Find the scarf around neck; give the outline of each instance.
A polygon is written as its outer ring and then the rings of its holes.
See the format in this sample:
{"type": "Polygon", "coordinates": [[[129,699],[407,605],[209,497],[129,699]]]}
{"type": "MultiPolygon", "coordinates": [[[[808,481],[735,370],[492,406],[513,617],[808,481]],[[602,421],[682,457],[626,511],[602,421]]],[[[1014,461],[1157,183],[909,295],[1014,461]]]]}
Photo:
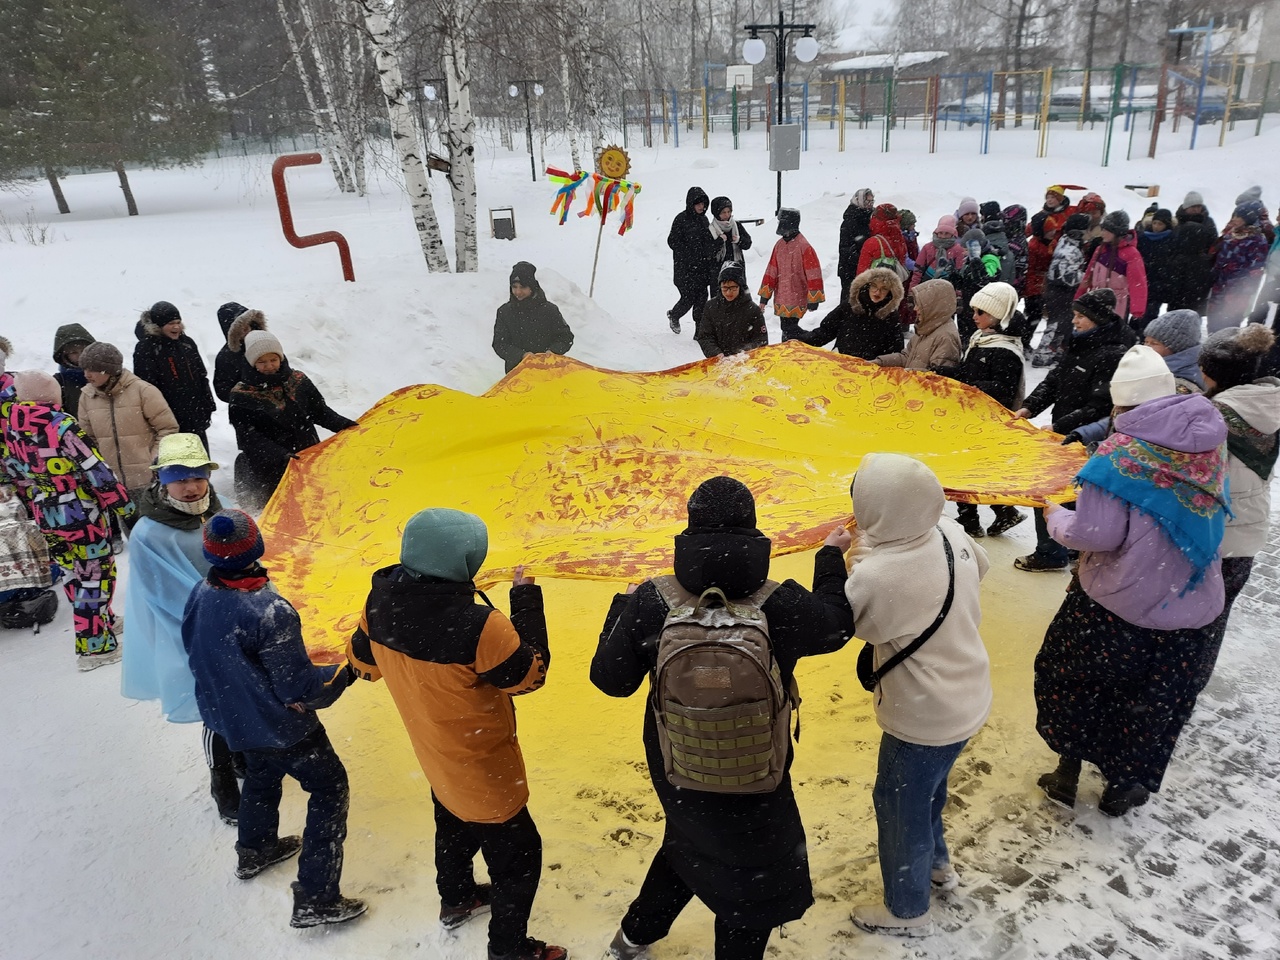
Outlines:
{"type": "Polygon", "coordinates": [[[1025,359],[1021,338],[1010,335],[995,330],[977,331],[971,338],[965,354],[966,359],[974,349],[985,349],[989,348],[1009,350],[1017,356],[1020,362],[1025,359]]]}
{"type": "Polygon", "coordinates": [[[1280,452],[1280,433],[1267,434],[1256,430],[1238,413],[1227,405],[1214,400],[1214,404],[1225,420],[1228,430],[1228,452],[1259,477],[1264,483],[1268,482],[1280,452]]]}
{"type": "Polygon", "coordinates": [[[1228,514],[1227,461],[1223,447],[1200,453],[1187,453],[1160,446],[1117,431],[1104,440],[1076,477],[1077,485],[1089,485],[1138,509],[1142,513],[1152,518],[1186,558],[1195,571],[1182,592],[1196,587],[1217,555],[1228,514]]]}

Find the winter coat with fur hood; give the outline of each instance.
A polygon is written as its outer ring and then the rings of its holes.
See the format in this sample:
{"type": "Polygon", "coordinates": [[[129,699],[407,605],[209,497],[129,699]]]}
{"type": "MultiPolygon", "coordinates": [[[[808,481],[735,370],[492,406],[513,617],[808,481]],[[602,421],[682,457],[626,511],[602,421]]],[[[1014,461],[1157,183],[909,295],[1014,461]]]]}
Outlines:
{"type": "Polygon", "coordinates": [[[912,290],[916,311],[915,334],[907,345],[905,351],[882,355],[876,359],[883,366],[897,366],[912,370],[928,370],[940,365],[952,364],[960,360],[961,348],[959,332],[953,319],[956,307],[956,296],[954,288],[947,280],[931,280],[921,284],[912,290]]]}
{"type": "Polygon", "coordinates": [[[229,404],[232,388],[252,373],[252,367],[248,364],[243,351],[244,339],[251,330],[267,330],[267,320],[260,310],[248,309],[228,322],[223,328],[225,343],[216,357],[213,384],[214,391],[218,398],[229,404]]]}
{"type": "Polygon", "coordinates": [[[909,645],[934,622],[944,602],[950,580],[943,537],[951,544],[954,563],[954,593],[951,608],[939,628],[921,647],[882,678],[873,696],[877,720],[883,731],[905,742],[938,747],[966,740],[982,729],[993,702],[988,656],[979,631],[981,621],[980,582],[989,568],[987,555],[956,522],[944,517],[945,495],[937,477],[919,461],[898,454],[869,454],[861,460],[852,486],[853,508],[860,536],[844,590],[854,613],[856,637],[874,645],[876,668],[909,645]]]}
{"type": "Polygon", "coordinates": [[[874,268],[856,276],[850,286],[848,300],[831,311],[814,330],[804,330],[794,318],[784,318],[782,326],[783,340],[799,340],[812,346],[823,347],[834,340],[837,352],[871,361],[883,355],[901,352],[904,346],[902,331],[898,318],[898,309],[904,295],[901,281],[892,269],[874,268]],[[891,291],[889,298],[877,305],[870,300],[867,290],[872,280],[877,280],[891,291]]]}
{"type": "Polygon", "coordinates": [[[87,384],[82,392],[79,408],[79,421],[119,480],[131,491],[143,490],[153,482],[154,474],[150,467],[158,453],[159,438],[181,431],[174,414],[158,388],[124,369],[119,376],[102,387],[87,384]]]}
{"type": "Polygon", "coordinates": [[[143,311],[139,323],[143,334],[135,348],[133,358],[133,371],[135,375],[157,387],[165,398],[182,432],[203,434],[209,427],[216,404],[213,398],[206,369],[195,341],[184,333],[176,339],[167,338],[160,326],[151,321],[150,311],[143,311]]]}

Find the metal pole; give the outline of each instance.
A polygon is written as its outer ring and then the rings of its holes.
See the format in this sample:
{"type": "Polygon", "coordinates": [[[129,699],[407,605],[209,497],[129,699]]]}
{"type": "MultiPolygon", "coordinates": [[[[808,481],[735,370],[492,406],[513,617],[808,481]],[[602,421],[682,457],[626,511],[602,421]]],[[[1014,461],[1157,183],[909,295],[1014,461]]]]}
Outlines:
{"type": "Polygon", "coordinates": [[[739,149],[739,134],[740,130],[739,125],[737,84],[732,88],[731,100],[732,110],[731,119],[734,147],[735,151],[739,149]]]}
{"type": "Polygon", "coordinates": [[[1210,50],[1215,19],[1211,17],[1208,24],[1204,39],[1204,45],[1201,74],[1197,90],[1196,106],[1190,142],[1190,149],[1195,150],[1198,128],[1201,121],[1201,113],[1203,102],[1204,89],[1208,76],[1210,50]]]}
{"type": "Polygon", "coordinates": [[[1168,64],[1162,62],[1160,81],[1157,95],[1157,99],[1148,156],[1152,159],[1156,158],[1157,144],[1160,130],[1167,104],[1168,64]]]}
{"type": "Polygon", "coordinates": [[[534,147],[532,133],[529,90],[529,82],[522,83],[524,90],[524,98],[526,110],[526,130],[531,170],[531,179],[536,183],[537,177],[534,147]]]}
{"type": "MultiPolygon", "coordinates": [[[[778,108],[776,122],[783,123],[783,104],[785,80],[785,43],[786,39],[784,13],[780,8],[779,13],[775,47],[775,58],[777,89],[778,108]]],[[[782,170],[777,171],[776,213],[782,209],[782,170]]]]}

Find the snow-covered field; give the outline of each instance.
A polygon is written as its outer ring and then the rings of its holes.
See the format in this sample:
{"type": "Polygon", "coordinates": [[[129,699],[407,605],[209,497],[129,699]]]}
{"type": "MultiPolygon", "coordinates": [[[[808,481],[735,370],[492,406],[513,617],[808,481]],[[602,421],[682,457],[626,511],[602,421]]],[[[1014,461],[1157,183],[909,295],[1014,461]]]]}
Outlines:
{"type": "MultiPolygon", "coordinates": [[[[775,191],[762,140],[752,133],[736,153],[723,135],[705,152],[688,133],[681,148],[634,149],[632,177],[643,185],[631,234],[605,228],[594,299],[586,297],[597,227],[574,218],[562,228],[547,213],[554,189],[529,179],[527,154],[487,149],[479,160],[479,208],[514,206],[518,240],[480,239],[481,271],[464,276],[428,274],[394,178],[380,174],[365,199],[336,194],[326,167],[295,168],[288,176],[299,233],[338,229],[351,241],[357,282],[343,283],[334,247],[294,250],[282,240],[265,157],[230,158],[188,170],[131,175],[142,217],[128,218],[113,174],[69,177],[63,185],[73,213],[58,217],[45,184],[24,195],[0,194],[0,216],[52,223],[51,243],[0,242],[0,329],[17,347],[8,369],[49,368],[53,329],[72,320],[130,353],[137,314],[159,298],[178,304],[210,367],[220,343],[214,310],[229,299],[264,310],[295,366],[312,376],[335,408],[353,418],[393,388],[432,382],[479,394],[503,374],[488,343],[512,262],[529,259],[577,336],[571,355],[604,368],[661,369],[701,357],[690,336],[673,337],[663,315],[675,300],[665,233],[691,184],[732,198],[739,217],[769,216],[775,191]]],[[[909,944],[860,935],[847,920],[849,903],[878,893],[870,794],[878,732],[847,652],[803,664],[805,733],[794,769],[819,903],[769,948],[778,957],[1280,957],[1277,897],[1280,764],[1275,759],[1280,680],[1270,646],[1277,610],[1263,595],[1238,614],[1215,679],[1160,795],[1130,817],[1112,822],[1096,813],[1096,786],[1085,785],[1075,816],[1045,806],[1033,781],[1050,756],[1032,728],[1031,661],[1066,580],[1015,573],[1010,562],[1032,544],[1029,521],[1003,542],[988,541],[993,563],[983,596],[997,695],[994,715],[957,766],[949,825],[963,887],[940,904],[944,932],[909,944]],[[1229,879],[1235,864],[1256,864],[1247,889],[1229,879]]],[[[41,632],[0,635],[7,668],[0,677],[0,958],[483,957],[483,921],[446,936],[437,927],[428,790],[382,685],[358,685],[323,717],[353,785],[343,892],[370,899],[370,915],[346,927],[300,933],[288,928],[290,866],[246,883],[232,877],[234,832],[215,818],[196,727],[165,724],[154,705],[121,699],[117,666],[79,675],[73,663],[69,609],[41,632]]],[[[544,873],[530,933],[571,947],[577,957],[598,957],[637,886],[662,826],[642,764],[639,699],[611,702],[591,689],[585,673],[611,589],[601,584],[545,583],[555,661],[549,686],[519,704],[535,816],[545,840],[544,873]]],[[[834,290],[838,222],[853,189],[872,185],[878,198],[915,211],[923,235],[965,195],[1037,208],[1049,183],[1081,183],[1137,217],[1148,203],[1123,185],[1160,183],[1160,204],[1174,209],[1188,189],[1199,190],[1221,225],[1241,189],[1259,182],[1273,213],[1280,199],[1275,128],[1254,139],[1237,130],[1224,150],[1207,127],[1194,154],[1163,133],[1159,159],[1125,161],[1122,134],[1109,167],[1099,167],[1101,134],[1054,128],[1048,160],[1036,160],[1033,132],[993,134],[993,154],[979,157],[976,133],[952,131],[932,157],[920,131],[895,131],[892,154],[877,153],[877,131],[860,132],[841,155],[828,131],[815,131],[799,172],[784,175],[784,204],[798,206],[834,290]]],[[[711,957],[710,916],[695,904],[654,953],[657,958],[711,957]]],[[[771,221],[754,230],[747,275],[758,282],[773,239],[771,221]]],[[[212,455],[229,468],[235,441],[221,408],[211,431],[212,455]]],[[[286,787],[282,828],[301,830],[304,797],[286,787]]],[[[445,237],[453,232],[443,179],[432,180],[445,237]]],[[[778,571],[807,580],[803,556],[777,562],[778,571]]],[[[567,168],[566,152],[548,145],[547,163],[567,168]]]]}

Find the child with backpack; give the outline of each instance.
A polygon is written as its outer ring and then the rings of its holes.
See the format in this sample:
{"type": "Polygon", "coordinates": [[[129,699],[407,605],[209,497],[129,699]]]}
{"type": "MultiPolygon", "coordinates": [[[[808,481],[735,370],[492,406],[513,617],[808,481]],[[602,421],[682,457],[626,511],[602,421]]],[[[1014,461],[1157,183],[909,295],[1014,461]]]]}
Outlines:
{"type": "Polygon", "coordinates": [[[763,958],[772,928],[803,916],[813,901],[804,833],[789,774],[793,754],[787,732],[790,704],[795,702],[794,671],[799,658],[838,651],[851,636],[852,622],[843,589],[845,570],[843,552],[850,539],[843,526],[832,532],[815,556],[813,593],[791,580],[779,584],[768,579],[771,541],[756,528],[755,500],[745,484],[722,475],[703,482],[688,500],[688,528],[675,538],[674,574],[648,581],[613,599],[591,667],[591,682],[608,696],[629,697],[649,678],[652,695],[645,698],[643,739],[651,780],[665,813],[665,837],[609,948],[608,957],[625,960],[648,956],[647,946],[661,939],[695,895],[715,914],[715,956],[749,960],[763,958]],[[758,715],[763,759],[743,776],[728,777],[712,756],[734,747],[679,746],[681,720],[731,716],[758,715]],[[741,641],[754,652],[725,658],[715,688],[695,683],[695,671],[706,668],[688,647],[699,638],[741,641]],[[718,620],[728,625],[721,634],[707,628],[718,620]]]}
{"type": "Polygon", "coordinates": [[[959,881],[947,848],[940,814],[946,802],[948,774],[965,745],[983,726],[993,704],[988,658],[980,633],[979,585],[988,568],[987,554],[953,521],[942,516],[946,498],[937,477],[923,463],[899,454],[869,454],[862,459],[850,487],[859,541],[844,590],[854,613],[856,635],[870,645],[872,676],[862,682],[872,684],[876,719],[883,731],[873,798],[878,830],[878,851],[884,889],[883,902],[856,905],[851,913],[854,924],[867,932],[920,937],[932,932],[931,892],[955,889],[959,881]]]}
{"type": "Polygon", "coordinates": [[[1036,367],[1052,366],[1061,356],[1071,335],[1073,310],[1072,306],[1076,290],[1083,279],[1087,260],[1084,254],[1084,234],[1089,226],[1088,214],[1074,213],[1066,219],[1051,258],[1044,282],[1043,308],[1046,319],[1045,329],[1032,357],[1032,364],[1036,367]]]}

